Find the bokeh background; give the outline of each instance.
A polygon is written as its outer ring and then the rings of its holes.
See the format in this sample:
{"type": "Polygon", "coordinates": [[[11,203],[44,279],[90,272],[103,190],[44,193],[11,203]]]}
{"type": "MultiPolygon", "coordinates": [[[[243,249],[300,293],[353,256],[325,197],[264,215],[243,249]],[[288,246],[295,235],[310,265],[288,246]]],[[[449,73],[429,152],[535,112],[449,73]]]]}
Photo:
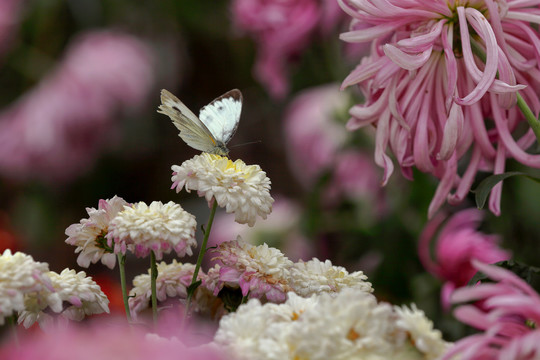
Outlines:
{"type": "MultiPolygon", "coordinates": [[[[2,0],[0,8],[0,247],[24,251],[59,273],[65,266],[79,270],[73,248],[65,243],[65,228],[87,216],[85,207],[97,207],[98,201],[119,195],[129,202],[175,201],[197,216],[198,223],[205,223],[209,212],[206,203],[195,195],[171,191],[171,165],[179,164],[197,154],[178,137],[178,132],[167,117],[156,112],[161,88],[169,89],[194,112],[224,92],[236,87],[243,92],[244,102],[240,126],[229,147],[231,158],[261,166],[272,181],[272,194],[276,200],[275,211],[267,221],[258,222],[253,229],[235,224],[231,217],[219,213],[212,236],[213,243],[234,238],[240,233],[246,240],[278,247],[293,260],[326,259],[351,271],[364,270],[380,298],[398,304],[416,302],[452,340],[466,332],[440,304],[440,291],[444,280],[425,270],[418,256],[418,240],[428,221],[427,210],[438,180],[416,171],[411,182],[396,172],[386,187],[379,187],[383,172],[373,163],[373,128],[351,133],[344,130],[351,104],[361,101],[360,91],[339,89],[339,84],[360,61],[367,48],[346,46],[339,38],[350,22],[333,0],[319,1],[317,20],[308,32],[287,43],[299,29],[280,39],[269,39],[254,30],[263,20],[242,23],[232,1],[186,0],[135,1],[119,0],[2,0]],[[265,82],[256,70],[265,51],[270,68],[265,82]],[[273,40],[282,46],[263,48],[273,40]],[[283,90],[283,77],[288,88],[283,90]]],[[[478,232],[499,235],[500,247],[512,253],[514,259],[540,267],[538,255],[540,186],[525,178],[512,178],[504,184],[501,217],[485,211],[478,232]]],[[[85,270],[108,290],[112,299],[117,295],[117,274],[97,264],[85,270]]],[[[475,206],[473,194],[460,207],[445,205],[440,214],[452,214],[475,206]]],[[[129,258],[128,277],[147,270],[147,263],[129,258]]],[[[509,160],[508,170],[530,171],[509,160]]]]}

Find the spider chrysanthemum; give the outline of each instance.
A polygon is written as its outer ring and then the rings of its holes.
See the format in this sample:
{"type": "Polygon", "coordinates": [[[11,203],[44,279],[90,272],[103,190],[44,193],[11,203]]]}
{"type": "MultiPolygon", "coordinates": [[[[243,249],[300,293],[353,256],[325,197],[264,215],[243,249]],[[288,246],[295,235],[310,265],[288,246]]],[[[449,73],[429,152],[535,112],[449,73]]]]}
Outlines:
{"type": "Polygon", "coordinates": [[[247,165],[241,160],[232,161],[226,157],[206,153],[202,153],[184,162],[181,166],[176,165],[172,166],[173,174],[172,179],[174,187],[178,193],[183,187],[187,191],[196,190],[199,196],[203,196],[210,203],[215,200],[219,206],[225,208],[228,213],[234,213],[236,222],[253,226],[258,216],[264,219],[271,213],[274,200],[270,195],[270,187],[271,183],[265,172],[257,165],[247,165]]]}

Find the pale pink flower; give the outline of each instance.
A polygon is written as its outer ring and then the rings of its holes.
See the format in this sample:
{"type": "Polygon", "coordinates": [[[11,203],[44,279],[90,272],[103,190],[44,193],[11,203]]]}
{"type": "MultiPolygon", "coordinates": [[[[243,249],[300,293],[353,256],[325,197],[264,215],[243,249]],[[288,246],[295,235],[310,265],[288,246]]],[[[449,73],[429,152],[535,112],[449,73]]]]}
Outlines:
{"type": "MultiPolygon", "coordinates": [[[[320,6],[318,1],[314,0],[233,0],[232,5],[232,11],[235,25],[239,29],[247,33],[254,38],[257,46],[257,57],[254,72],[255,77],[265,86],[270,94],[276,98],[282,98],[288,91],[288,63],[308,46],[312,35],[320,18],[320,6]]],[[[324,26],[328,26],[328,19],[324,26]]]]}
{"type": "Polygon", "coordinates": [[[266,244],[254,246],[239,239],[222,243],[213,251],[216,255],[212,260],[220,260],[219,264],[208,272],[208,279],[205,284],[216,296],[224,286],[240,289],[244,297],[264,299],[276,303],[285,301],[287,292],[291,290],[288,283],[293,263],[277,249],[270,247],[266,244]]]}
{"type": "Polygon", "coordinates": [[[20,179],[35,178],[52,182],[69,180],[87,171],[101,150],[112,138],[119,111],[131,110],[143,102],[151,86],[153,80],[152,57],[148,46],[133,36],[111,31],[87,32],[75,38],[68,48],[62,62],[35,88],[31,90],[0,114],[0,171],[3,175],[20,179]]]}
{"type": "Polygon", "coordinates": [[[466,303],[472,301],[481,301],[481,306],[471,305],[461,305],[455,310],[455,315],[459,320],[484,332],[464,338],[456,343],[445,355],[442,359],[451,359],[455,354],[459,354],[461,360],[484,359],[488,360],[503,359],[521,360],[522,359],[537,359],[540,352],[539,339],[539,330],[534,327],[540,323],[540,295],[518,276],[508,270],[476,261],[473,261],[475,268],[485,274],[496,283],[483,283],[458,289],[452,294],[452,303],[466,303]]]}
{"type": "MultiPolygon", "coordinates": [[[[371,42],[371,52],[343,82],[342,87],[358,84],[366,99],[365,103],[351,108],[350,113],[352,117],[347,126],[350,131],[373,124],[376,128],[375,162],[385,169],[383,184],[387,182],[394,169],[393,162],[386,152],[390,148],[403,172],[410,179],[413,167],[438,177],[440,182],[427,213],[431,217],[446,200],[452,204],[460,203],[469,191],[478,170],[486,170],[496,174],[504,172],[506,157],[511,157],[528,166],[540,168],[540,156],[528,154],[524,151],[536,140],[531,129],[516,141],[511,134],[524,119],[516,105],[518,89],[535,114],[540,110],[540,102],[537,95],[539,83],[540,34],[529,24],[540,23],[540,2],[512,0],[502,1],[487,0],[457,1],[435,0],[431,1],[409,0],[338,0],[344,11],[353,18],[350,31],[341,35],[341,39],[348,42],[371,42]],[[464,172],[458,172],[458,161],[463,158],[469,159],[464,172]],[[484,121],[485,117],[494,120],[495,127],[490,128],[484,121]],[[480,50],[473,52],[471,42],[480,50]],[[485,60],[478,54],[485,53],[485,60]]],[[[492,190],[489,206],[494,214],[499,214],[501,183],[492,190]]]]}
{"type": "Polygon", "coordinates": [[[115,195],[112,199],[100,199],[98,203],[98,208],[86,208],[89,217],[81,219],[79,223],[73,224],[66,228],[65,233],[68,237],[65,241],[66,243],[77,247],[74,252],[79,254],[77,261],[78,265],[82,267],[88,268],[91,263],[96,263],[100,261],[112,270],[115,266],[116,262],[116,255],[107,245],[107,241],[106,236],[108,232],[110,222],[127,205],[131,205],[122,198],[115,195]]]}
{"type": "Polygon", "coordinates": [[[448,309],[450,304],[449,300],[452,293],[456,288],[464,286],[468,283],[477,271],[472,264],[473,259],[489,264],[509,259],[510,253],[498,247],[499,237],[495,235],[489,235],[482,233],[477,230],[483,218],[483,213],[476,209],[466,209],[452,216],[442,228],[441,225],[446,218],[445,214],[440,213],[427,223],[419,239],[419,256],[427,270],[445,282],[441,291],[441,301],[444,308],[448,309]],[[432,260],[430,253],[430,243],[434,243],[434,251],[436,262],[432,260]],[[437,237],[436,232],[440,230],[437,237]]]}

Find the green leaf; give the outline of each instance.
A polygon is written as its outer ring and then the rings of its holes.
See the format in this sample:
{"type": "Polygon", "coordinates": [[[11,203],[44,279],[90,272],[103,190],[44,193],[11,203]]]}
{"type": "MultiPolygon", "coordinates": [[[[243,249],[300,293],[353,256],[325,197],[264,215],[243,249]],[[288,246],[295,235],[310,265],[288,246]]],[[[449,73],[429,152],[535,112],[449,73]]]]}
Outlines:
{"type": "MultiPolygon", "coordinates": [[[[533,287],[537,283],[540,278],[540,268],[532,266],[519,262],[512,260],[501,261],[493,264],[506,269],[512,272],[518,276],[526,282],[533,287]]],[[[475,285],[478,281],[483,282],[492,282],[486,275],[481,272],[477,272],[469,282],[468,285],[475,285]]]]}
{"type": "Polygon", "coordinates": [[[540,179],[533,177],[522,172],[508,172],[502,174],[492,175],[482,180],[476,189],[471,191],[476,194],[475,196],[476,204],[479,209],[482,209],[484,206],[488,196],[495,185],[509,177],[516,176],[523,176],[532,180],[536,182],[540,183],[540,179]]]}

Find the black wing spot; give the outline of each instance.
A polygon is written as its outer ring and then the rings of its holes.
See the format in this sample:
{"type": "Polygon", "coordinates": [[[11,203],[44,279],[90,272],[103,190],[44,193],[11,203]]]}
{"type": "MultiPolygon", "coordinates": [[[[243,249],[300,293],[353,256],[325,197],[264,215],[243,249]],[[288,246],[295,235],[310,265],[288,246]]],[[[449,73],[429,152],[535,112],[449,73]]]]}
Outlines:
{"type": "Polygon", "coordinates": [[[172,106],[173,109],[181,113],[181,110],[176,106],[172,106]]]}

